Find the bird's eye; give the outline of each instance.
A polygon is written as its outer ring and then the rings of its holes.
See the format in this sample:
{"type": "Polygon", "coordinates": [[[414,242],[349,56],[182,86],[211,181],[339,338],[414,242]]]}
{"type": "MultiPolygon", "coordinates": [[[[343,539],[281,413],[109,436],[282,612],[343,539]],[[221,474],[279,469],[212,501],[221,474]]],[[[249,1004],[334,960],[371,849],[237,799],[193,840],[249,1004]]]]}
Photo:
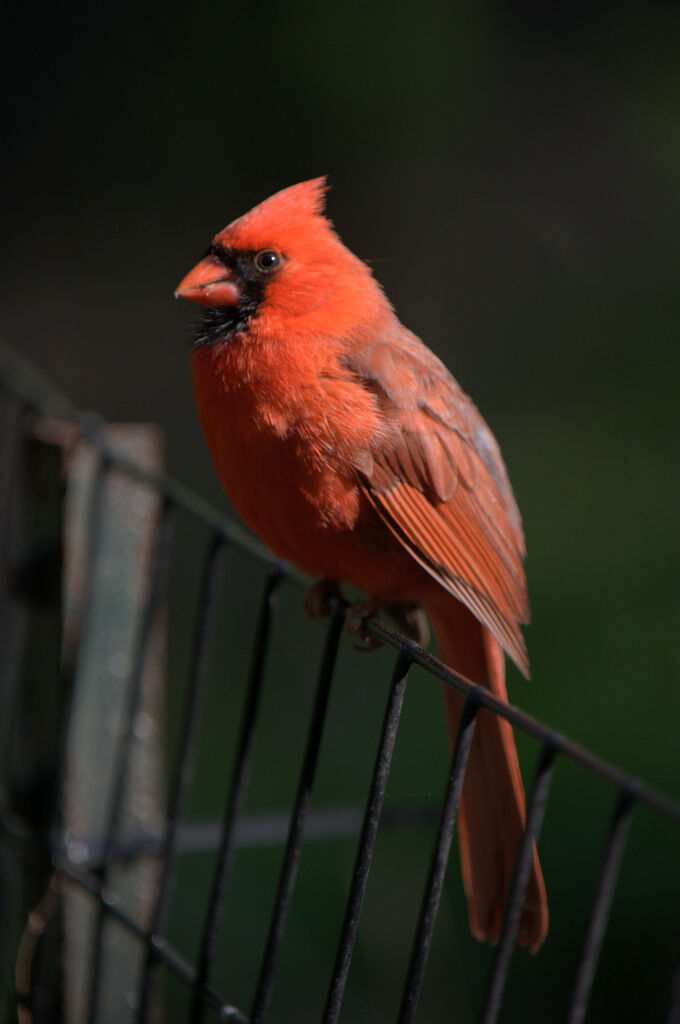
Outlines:
{"type": "Polygon", "coordinates": [[[278,267],[281,263],[281,257],[279,253],[271,249],[265,249],[257,253],[255,257],[255,264],[258,270],[265,273],[270,272],[278,267]]]}

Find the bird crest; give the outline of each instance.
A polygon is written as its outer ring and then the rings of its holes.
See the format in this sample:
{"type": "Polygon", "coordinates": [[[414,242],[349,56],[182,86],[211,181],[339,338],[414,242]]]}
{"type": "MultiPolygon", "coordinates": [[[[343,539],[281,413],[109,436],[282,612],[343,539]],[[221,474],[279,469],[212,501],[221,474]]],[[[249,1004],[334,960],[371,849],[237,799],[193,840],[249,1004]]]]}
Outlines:
{"type": "Polygon", "coordinates": [[[268,243],[267,238],[286,239],[289,235],[292,239],[301,232],[317,231],[321,227],[326,231],[333,228],[330,220],[324,216],[325,194],[328,188],[326,176],[320,176],[288,187],[271,196],[232,223],[217,236],[220,240],[223,236],[233,245],[251,245],[255,247],[268,243]]]}

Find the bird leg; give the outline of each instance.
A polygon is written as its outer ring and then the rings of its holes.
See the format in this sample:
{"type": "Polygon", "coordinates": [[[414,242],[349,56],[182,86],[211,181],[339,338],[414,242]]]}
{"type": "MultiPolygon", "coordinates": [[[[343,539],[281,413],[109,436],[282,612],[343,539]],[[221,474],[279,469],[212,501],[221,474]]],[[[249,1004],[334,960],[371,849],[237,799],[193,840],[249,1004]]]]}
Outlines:
{"type": "Polygon", "coordinates": [[[376,616],[383,611],[405,637],[425,648],[429,642],[430,636],[429,624],[424,610],[420,605],[410,602],[395,602],[382,606],[375,601],[364,600],[358,602],[349,608],[346,623],[347,631],[359,637],[363,642],[362,646],[355,645],[360,651],[372,651],[382,646],[382,642],[367,632],[365,624],[367,619],[376,616]]]}
{"type": "MultiPolygon", "coordinates": [[[[346,604],[338,583],[325,577],[313,582],[307,589],[303,598],[303,606],[306,613],[313,618],[326,618],[331,615],[333,603],[338,601],[346,604]]],[[[378,613],[379,609],[375,603],[363,600],[348,607],[345,624],[347,632],[360,638],[363,642],[362,646],[354,645],[360,650],[372,650],[383,645],[380,642],[367,634],[364,623],[367,618],[378,613]]]]}
{"type": "Polygon", "coordinates": [[[331,615],[334,602],[345,602],[337,582],[326,578],[322,578],[311,583],[305,592],[303,599],[303,607],[308,616],[312,618],[327,618],[331,615]]]}
{"type": "MultiPolygon", "coordinates": [[[[303,606],[306,613],[313,618],[327,618],[331,615],[333,603],[339,601],[345,603],[339,584],[335,581],[326,578],[322,578],[313,582],[307,589],[303,598],[303,606]]],[[[360,638],[363,643],[354,645],[359,651],[370,651],[382,646],[381,642],[367,633],[364,624],[367,618],[378,613],[379,609],[376,603],[363,600],[348,607],[346,618],[346,628],[347,632],[360,638]]]]}
{"type": "MultiPolygon", "coordinates": [[[[430,635],[429,626],[424,610],[420,605],[410,602],[393,602],[382,607],[375,600],[363,599],[348,607],[346,622],[347,632],[359,638],[362,642],[361,646],[355,645],[360,651],[372,651],[382,646],[381,641],[367,633],[365,625],[366,619],[377,615],[383,610],[399,631],[406,637],[424,647],[428,644],[430,635]]],[[[304,611],[312,618],[327,618],[331,615],[333,602],[344,600],[339,584],[333,580],[322,578],[315,581],[307,588],[303,600],[304,611]]]]}
{"type": "Polygon", "coordinates": [[[430,637],[430,631],[428,619],[422,606],[412,602],[394,602],[384,607],[386,613],[401,633],[422,647],[427,647],[430,637]]]}

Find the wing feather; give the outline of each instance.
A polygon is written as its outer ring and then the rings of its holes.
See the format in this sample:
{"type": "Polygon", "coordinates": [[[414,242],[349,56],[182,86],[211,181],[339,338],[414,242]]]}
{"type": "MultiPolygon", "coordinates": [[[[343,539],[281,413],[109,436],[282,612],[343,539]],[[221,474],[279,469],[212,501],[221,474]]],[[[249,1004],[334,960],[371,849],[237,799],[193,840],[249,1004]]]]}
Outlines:
{"type": "Polygon", "coordinates": [[[378,401],[387,428],[358,472],[365,495],[391,531],[426,571],[464,604],[493,633],[521,670],[528,675],[528,660],[520,625],[530,620],[523,560],[525,549],[520,517],[498,446],[478,411],[437,357],[401,325],[388,335],[343,356],[343,365],[378,401]]]}

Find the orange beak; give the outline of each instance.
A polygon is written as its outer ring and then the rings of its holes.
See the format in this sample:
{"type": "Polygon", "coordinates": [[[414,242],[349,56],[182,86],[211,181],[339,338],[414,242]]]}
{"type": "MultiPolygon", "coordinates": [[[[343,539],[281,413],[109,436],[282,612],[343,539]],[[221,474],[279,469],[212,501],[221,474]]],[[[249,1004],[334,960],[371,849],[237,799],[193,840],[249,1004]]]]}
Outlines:
{"type": "Polygon", "coordinates": [[[181,297],[208,306],[235,306],[240,302],[242,294],[241,289],[232,271],[211,256],[207,256],[194,267],[182,280],[175,291],[175,297],[181,297]]]}

